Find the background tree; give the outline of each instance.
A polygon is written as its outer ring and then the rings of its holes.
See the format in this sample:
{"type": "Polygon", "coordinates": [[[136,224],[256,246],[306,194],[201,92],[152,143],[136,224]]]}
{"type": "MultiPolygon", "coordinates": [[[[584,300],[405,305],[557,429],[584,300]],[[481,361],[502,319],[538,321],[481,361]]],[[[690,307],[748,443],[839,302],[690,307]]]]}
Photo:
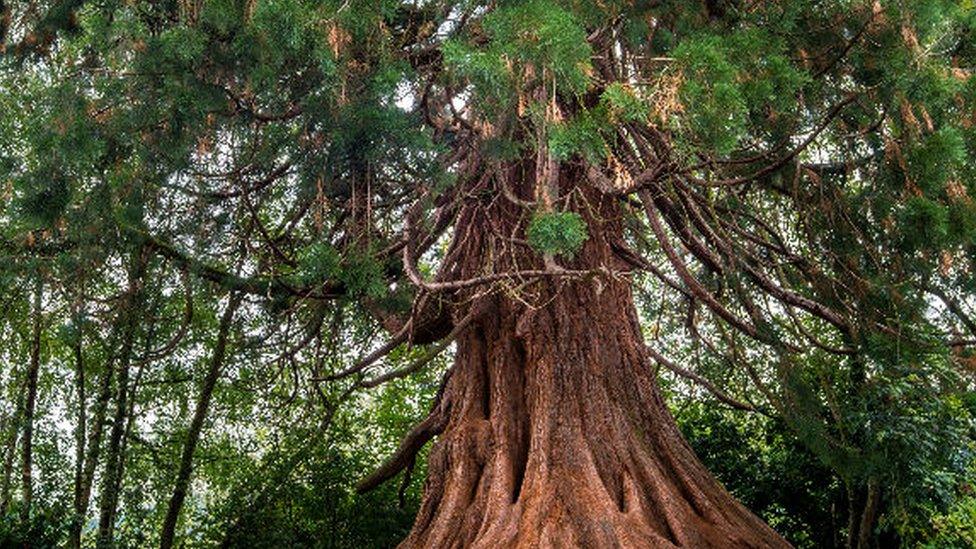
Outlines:
{"type": "Polygon", "coordinates": [[[963,543],[972,481],[974,202],[974,8],[962,1],[618,2],[279,1],[127,2],[56,1],[3,3],[0,145],[6,207],[2,215],[5,361],[3,508],[23,514],[8,536],[82,545],[211,544],[388,544],[405,534],[404,546],[534,543],[783,546],[787,541],[732,498],[697,459],[692,447],[733,493],[795,544],[869,547],[881,543],[963,543]],[[366,492],[401,474],[401,483],[375,495],[352,496],[350,481],[366,492]],[[223,323],[220,304],[241,299],[237,315],[223,323]],[[191,474],[189,501],[167,512],[191,474]],[[412,504],[420,507],[409,534],[403,529],[412,504]],[[365,518],[361,510],[382,500],[390,505],[365,518]],[[799,493],[825,505],[792,505],[799,493]],[[23,487],[11,479],[19,455],[23,487]],[[416,466],[428,467],[421,494],[416,466]],[[454,366],[437,369],[449,348],[454,366]]]}

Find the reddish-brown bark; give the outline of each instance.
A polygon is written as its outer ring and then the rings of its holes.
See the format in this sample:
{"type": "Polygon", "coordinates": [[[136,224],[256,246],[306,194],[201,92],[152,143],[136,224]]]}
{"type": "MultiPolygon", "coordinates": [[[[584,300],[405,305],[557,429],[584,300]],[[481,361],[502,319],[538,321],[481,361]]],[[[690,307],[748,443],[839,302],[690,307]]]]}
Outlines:
{"type": "MultiPolygon", "coordinates": [[[[476,307],[477,318],[459,337],[454,369],[429,422],[442,432],[431,451],[423,502],[413,528],[400,547],[789,547],[787,542],[735,500],[703,467],[681,436],[658,391],[636,316],[629,279],[607,275],[581,279],[544,278],[486,294],[483,287],[457,297],[457,319],[476,307]]],[[[448,264],[451,277],[470,278],[489,272],[543,266],[539,256],[510,236],[521,237],[530,210],[499,193],[478,193],[460,212],[448,264]]],[[[588,220],[590,238],[574,260],[564,262],[565,268],[622,271],[628,266],[612,252],[622,233],[620,204],[593,191],[575,188],[565,173],[562,190],[569,206],[588,220]]],[[[515,190],[524,198],[532,197],[531,183],[515,190]]]]}

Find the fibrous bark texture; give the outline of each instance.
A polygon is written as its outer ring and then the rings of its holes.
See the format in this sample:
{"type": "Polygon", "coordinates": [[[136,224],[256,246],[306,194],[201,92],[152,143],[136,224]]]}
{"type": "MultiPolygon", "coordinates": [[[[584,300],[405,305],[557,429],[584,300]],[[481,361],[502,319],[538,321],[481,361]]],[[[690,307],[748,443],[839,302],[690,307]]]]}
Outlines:
{"type": "MultiPolygon", "coordinates": [[[[481,310],[476,319],[459,337],[454,369],[433,414],[443,420],[443,431],[432,449],[422,508],[402,548],[461,547],[789,547],[787,542],[735,500],[703,467],[681,436],[660,395],[639,328],[628,277],[611,274],[628,268],[611,250],[622,234],[620,204],[562,181],[562,204],[585,217],[590,237],[575,259],[562,261],[565,268],[603,270],[605,274],[581,278],[544,277],[530,281],[515,281],[493,292],[473,291],[457,299],[459,317],[475,306],[481,310]]],[[[503,269],[541,268],[541,260],[518,239],[532,211],[495,192],[463,206],[449,258],[456,259],[450,276],[468,278],[503,269]]],[[[517,194],[532,198],[532,186],[515,187],[517,194]]]]}

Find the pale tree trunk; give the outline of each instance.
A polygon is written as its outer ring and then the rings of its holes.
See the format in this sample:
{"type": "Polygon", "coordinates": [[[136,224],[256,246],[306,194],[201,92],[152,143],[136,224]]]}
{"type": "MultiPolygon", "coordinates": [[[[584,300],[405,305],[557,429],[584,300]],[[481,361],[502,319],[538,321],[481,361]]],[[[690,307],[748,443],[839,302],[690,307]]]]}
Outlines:
{"type": "MultiPolygon", "coordinates": [[[[422,440],[441,433],[429,456],[429,474],[419,515],[402,548],[455,547],[703,547],[730,548],[789,547],[785,540],[735,500],[700,463],[682,437],[659,392],[645,348],[627,277],[600,275],[580,279],[545,277],[521,286],[514,281],[501,291],[478,297],[483,288],[455,294],[455,320],[476,308],[476,320],[459,335],[454,369],[431,416],[415,434],[422,440]]],[[[453,263],[451,278],[470,278],[494,271],[544,268],[541,260],[523,244],[505,237],[522,234],[531,212],[498,196],[492,201],[470,199],[460,213],[448,261],[453,263]]],[[[578,187],[568,204],[588,221],[590,239],[574,260],[560,262],[569,269],[623,271],[629,268],[612,250],[622,239],[622,214],[618,201],[578,187]]],[[[514,189],[524,200],[533,197],[533,185],[523,182],[514,189]]],[[[577,182],[563,176],[563,195],[577,182]]]]}
{"type": "Polygon", "coordinates": [[[43,283],[38,274],[33,298],[32,327],[30,346],[30,362],[26,382],[26,401],[24,410],[23,427],[21,472],[22,480],[22,503],[20,511],[21,521],[24,526],[29,525],[33,494],[32,468],[33,464],[33,441],[34,419],[37,397],[41,346],[43,283]]]}
{"type": "Polygon", "coordinates": [[[225,361],[227,342],[234,315],[242,300],[243,294],[238,292],[231,295],[227,306],[220,321],[216,340],[206,376],[203,381],[185,442],[183,446],[179,468],[160,534],[160,549],[170,549],[173,545],[176,528],[181,510],[186,497],[191,476],[193,458],[208,412],[211,399],[225,361]]]}

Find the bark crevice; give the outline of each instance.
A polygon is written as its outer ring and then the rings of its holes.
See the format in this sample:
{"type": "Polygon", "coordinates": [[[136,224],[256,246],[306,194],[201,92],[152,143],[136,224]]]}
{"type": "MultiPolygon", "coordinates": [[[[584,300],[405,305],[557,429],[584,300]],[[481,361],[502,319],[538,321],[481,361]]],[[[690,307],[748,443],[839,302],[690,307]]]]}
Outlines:
{"type": "MultiPolygon", "coordinates": [[[[515,412],[509,415],[512,421],[511,428],[513,432],[512,445],[510,452],[512,483],[510,503],[514,504],[518,502],[521,494],[529,459],[529,453],[532,442],[531,431],[529,423],[523,420],[527,412],[525,398],[526,379],[524,369],[520,368],[512,368],[507,374],[513,378],[511,385],[508,389],[511,393],[508,397],[515,412]]],[[[522,340],[518,337],[511,339],[512,353],[515,359],[515,364],[523,364],[526,356],[526,351],[522,340]]],[[[504,398],[503,394],[498,398],[504,398]]]]}

